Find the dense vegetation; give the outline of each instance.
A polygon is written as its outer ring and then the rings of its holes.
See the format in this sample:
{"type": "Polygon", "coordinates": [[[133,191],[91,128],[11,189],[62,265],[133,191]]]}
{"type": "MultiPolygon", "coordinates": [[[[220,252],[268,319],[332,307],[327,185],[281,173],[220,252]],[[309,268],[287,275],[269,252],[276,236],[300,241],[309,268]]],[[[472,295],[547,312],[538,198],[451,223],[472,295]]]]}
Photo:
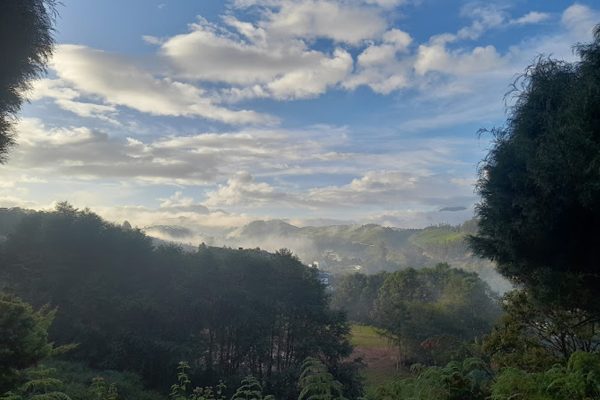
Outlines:
{"type": "MultiPolygon", "coordinates": [[[[292,248],[305,263],[317,262],[321,268],[333,274],[344,274],[356,272],[372,274],[384,271],[392,272],[410,266],[415,268],[428,267],[444,262],[456,267],[476,272],[498,291],[507,291],[511,286],[494,269],[492,264],[488,261],[473,255],[467,240],[468,236],[476,232],[477,224],[475,220],[470,220],[458,226],[443,225],[433,226],[421,229],[406,229],[380,226],[375,224],[359,225],[343,225],[298,227],[279,220],[256,221],[227,233],[226,237],[211,236],[206,243],[225,244],[234,247],[258,247],[273,250],[283,247],[292,248]]],[[[186,236],[180,234],[183,228],[174,226],[168,227],[148,227],[149,235],[155,234],[162,238],[186,242],[186,236]]]]}
{"type": "MultiPolygon", "coordinates": [[[[173,245],[155,245],[150,237],[126,224],[115,226],[88,210],[78,210],[63,202],[51,213],[14,210],[0,215],[0,289],[0,400],[138,399],[207,400],[264,400],[291,398],[302,400],[339,400],[360,398],[364,394],[357,372],[361,360],[350,361],[349,327],[343,309],[353,321],[369,324],[398,349],[397,377],[365,394],[368,400],[515,400],[600,399],[600,301],[596,293],[600,283],[597,255],[600,242],[600,34],[598,26],[593,43],[575,47],[582,60],[575,64],[541,58],[525,72],[506,126],[493,130],[495,141],[480,170],[478,225],[471,220],[461,227],[441,227],[411,232],[375,227],[328,227],[341,232],[350,248],[358,244],[382,273],[369,276],[358,273],[337,279],[331,300],[316,268],[304,265],[289,251],[235,250],[202,246],[190,252],[173,245]],[[421,251],[400,253],[432,259],[465,255],[466,231],[475,252],[496,262],[501,273],[516,286],[499,300],[479,275],[442,264],[415,269],[391,257],[388,245],[395,240],[411,243],[421,251]],[[375,231],[383,241],[370,236],[375,231]]],[[[21,28],[5,53],[13,55],[0,72],[0,162],[11,140],[9,128],[30,79],[41,72],[52,49],[52,1],[7,1],[0,6],[2,27],[21,28]]],[[[311,230],[316,239],[328,247],[327,235],[311,230]]],[[[280,230],[298,233],[292,226],[280,225],[280,230]]],[[[330,262],[341,261],[333,253],[330,262]]]]}
{"type": "Polygon", "coordinates": [[[491,150],[481,166],[478,187],[482,200],[478,207],[479,231],[472,239],[472,245],[479,254],[496,261],[500,272],[515,282],[524,285],[537,297],[544,301],[572,307],[585,308],[596,313],[600,313],[600,300],[596,293],[600,285],[597,251],[600,243],[600,184],[600,29],[595,29],[595,42],[575,47],[582,60],[576,64],[550,59],[541,59],[527,70],[521,80],[520,90],[516,91],[516,102],[505,127],[492,130],[495,140],[491,150]]]}
{"type": "Polygon", "coordinates": [[[299,366],[307,356],[319,356],[333,369],[344,375],[342,359],[350,354],[351,349],[346,337],[349,328],[342,314],[330,311],[324,286],[319,282],[315,269],[302,265],[288,250],[272,254],[256,250],[235,251],[202,246],[192,254],[173,246],[153,247],[150,239],[141,232],[109,224],[91,212],[78,210],[62,203],[55,212],[42,212],[26,215],[2,245],[2,282],[15,293],[38,308],[46,303],[56,308],[56,318],[50,330],[51,339],[61,344],[76,343],[78,347],[67,354],[70,359],[82,360],[94,368],[133,371],[139,373],[150,386],[165,390],[172,382],[172,374],[180,360],[189,360],[192,367],[191,374],[205,384],[215,384],[221,379],[234,381],[250,373],[267,383],[267,388],[277,394],[287,394],[290,381],[296,378],[299,366]]]}
{"type": "Polygon", "coordinates": [[[451,268],[446,264],[440,264],[435,267],[417,270],[410,268],[392,273],[384,273],[369,276],[358,273],[345,276],[336,282],[331,305],[346,310],[350,319],[355,322],[374,325],[379,328],[380,332],[400,348],[403,363],[409,365],[414,362],[438,363],[447,361],[461,353],[461,344],[482,337],[490,331],[500,312],[497,296],[476,274],[451,268]]]}
{"type": "Polygon", "coordinates": [[[476,252],[495,261],[501,273],[519,288],[503,297],[504,316],[491,333],[479,344],[473,347],[475,357],[452,361],[445,366],[413,366],[413,376],[397,380],[377,390],[372,396],[378,399],[489,399],[498,400],[521,399],[549,400],[568,399],[586,400],[600,398],[600,304],[597,293],[600,282],[597,254],[600,243],[598,231],[600,195],[598,160],[600,148],[600,26],[595,29],[595,40],[591,44],[575,46],[582,61],[573,64],[541,58],[525,72],[506,126],[493,130],[495,141],[481,168],[478,188],[483,200],[478,207],[479,229],[470,241],[476,252]]]}

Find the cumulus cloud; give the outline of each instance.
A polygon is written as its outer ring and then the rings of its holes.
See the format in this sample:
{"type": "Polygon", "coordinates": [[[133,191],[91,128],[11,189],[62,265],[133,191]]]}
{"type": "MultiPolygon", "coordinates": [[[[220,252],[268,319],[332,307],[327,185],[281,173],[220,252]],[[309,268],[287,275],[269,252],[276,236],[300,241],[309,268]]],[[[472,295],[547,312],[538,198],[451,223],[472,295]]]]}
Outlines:
{"type": "Polygon", "coordinates": [[[352,208],[385,204],[396,204],[401,207],[430,207],[439,208],[449,204],[471,204],[474,200],[473,187],[454,182],[448,174],[425,174],[403,171],[370,171],[344,185],[316,187],[303,191],[283,190],[265,182],[260,182],[247,172],[238,173],[214,191],[208,193],[204,204],[210,207],[229,206],[259,207],[268,204],[272,206],[296,207],[328,209],[352,208]]]}
{"type": "Polygon", "coordinates": [[[405,207],[412,204],[415,206],[420,205],[438,206],[452,202],[472,202],[474,198],[472,187],[466,187],[452,183],[449,175],[432,173],[426,174],[417,174],[405,171],[369,171],[362,176],[352,180],[349,184],[341,186],[333,186],[313,189],[309,193],[309,197],[314,200],[334,205],[341,205],[352,206],[368,204],[397,204],[405,207]]]}
{"type": "Polygon", "coordinates": [[[500,26],[504,24],[507,18],[508,13],[504,9],[493,4],[482,5],[482,3],[475,2],[477,3],[469,3],[464,6],[461,11],[461,15],[472,19],[472,23],[468,26],[461,28],[454,36],[450,35],[445,37],[453,40],[464,39],[474,40],[479,38],[484,33],[489,30],[500,26]]]}
{"type": "MultiPolygon", "coordinates": [[[[233,110],[217,105],[199,87],[167,78],[157,78],[131,61],[121,56],[79,45],[59,45],[56,50],[51,65],[61,80],[78,92],[98,97],[110,106],[123,106],[154,115],[201,117],[231,124],[248,124],[273,122],[273,118],[247,110],[233,110]]],[[[64,96],[64,91],[57,96],[64,96]]],[[[47,91],[46,95],[53,95],[47,91]]]]}
{"type": "Polygon", "coordinates": [[[551,18],[551,14],[547,13],[535,11],[532,11],[518,18],[511,20],[509,24],[522,25],[535,24],[540,23],[546,21],[551,18]]]}
{"type": "Polygon", "coordinates": [[[405,87],[409,85],[410,63],[399,61],[397,57],[400,54],[406,53],[412,41],[412,37],[406,32],[394,28],[384,33],[382,39],[379,43],[373,43],[366,47],[357,57],[357,67],[355,73],[345,81],[343,85],[347,88],[353,89],[361,85],[366,85],[378,93],[387,94],[391,92],[405,87]]]}
{"type": "Polygon", "coordinates": [[[270,203],[276,201],[286,200],[287,195],[283,192],[277,191],[269,184],[262,182],[256,182],[252,176],[247,172],[240,172],[228,180],[225,185],[220,185],[217,190],[208,193],[205,204],[209,206],[225,206],[238,205],[243,203],[252,205],[270,203]]]}
{"type": "Polygon", "coordinates": [[[38,119],[23,118],[17,126],[19,145],[11,156],[11,167],[35,170],[40,173],[86,179],[111,178],[134,178],[139,182],[186,185],[211,183],[230,175],[240,168],[269,173],[284,172],[312,164],[316,166],[349,157],[328,148],[343,139],[343,133],[329,127],[317,127],[296,131],[268,129],[249,129],[232,132],[217,133],[209,132],[190,135],[173,135],[142,140],[131,137],[112,136],[101,130],[78,126],[55,128],[47,126],[38,119]],[[322,140],[311,139],[311,135],[322,140]]]}
{"type": "Polygon", "coordinates": [[[262,15],[260,26],[272,36],[308,39],[324,38],[339,42],[356,45],[365,40],[377,38],[386,28],[388,24],[384,16],[384,10],[398,6],[403,1],[395,0],[336,1],[332,0],[238,0],[233,3],[238,8],[260,7],[262,15]]]}
{"type": "Polygon", "coordinates": [[[187,211],[205,214],[209,213],[209,209],[203,205],[195,201],[193,197],[185,196],[182,191],[176,191],[173,195],[167,198],[160,199],[160,209],[164,210],[181,211],[187,211]]]}
{"type": "Polygon", "coordinates": [[[600,12],[587,6],[580,4],[574,4],[566,9],[562,14],[561,18],[561,22],[566,28],[577,36],[585,39],[582,40],[589,40],[591,33],[598,22],[600,18],[600,12]]]}
{"type": "Polygon", "coordinates": [[[338,47],[330,54],[308,48],[305,43],[299,40],[285,41],[262,28],[248,22],[242,22],[229,15],[224,21],[236,31],[231,32],[201,19],[192,25],[189,33],[177,35],[167,39],[161,44],[160,51],[171,62],[178,74],[188,79],[222,82],[235,86],[223,91],[232,99],[238,100],[250,97],[273,97],[282,99],[311,97],[324,93],[327,88],[341,82],[352,69],[353,60],[349,53],[338,47]]]}
{"type": "Polygon", "coordinates": [[[364,40],[375,38],[385,30],[387,23],[377,9],[363,7],[360,5],[336,1],[320,0],[283,0],[273,9],[267,12],[267,17],[261,24],[273,34],[279,36],[291,36],[303,38],[327,38],[339,42],[344,42],[352,44],[357,44],[364,40]]]}
{"type": "Polygon", "coordinates": [[[456,75],[466,75],[484,71],[489,71],[495,68],[502,67],[503,60],[493,45],[484,46],[478,46],[469,51],[460,50],[450,51],[442,44],[437,43],[430,45],[420,45],[414,67],[417,74],[422,75],[432,71],[456,75]]]}
{"type": "Polygon", "coordinates": [[[45,98],[53,99],[56,105],[81,117],[91,117],[96,118],[117,124],[119,123],[113,118],[117,113],[116,105],[102,104],[78,100],[82,97],[81,93],[74,89],[65,85],[60,79],[41,79],[34,82],[29,98],[33,101],[45,98]]]}

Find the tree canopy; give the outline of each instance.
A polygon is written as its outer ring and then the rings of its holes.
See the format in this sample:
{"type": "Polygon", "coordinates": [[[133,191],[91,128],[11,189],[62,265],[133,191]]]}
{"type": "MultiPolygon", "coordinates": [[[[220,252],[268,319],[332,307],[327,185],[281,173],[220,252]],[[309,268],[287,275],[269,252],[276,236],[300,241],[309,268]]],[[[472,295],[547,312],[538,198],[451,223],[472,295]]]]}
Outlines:
{"type": "Polygon", "coordinates": [[[459,351],[457,344],[463,341],[470,341],[487,333],[499,315],[499,307],[495,297],[488,285],[475,274],[451,268],[446,264],[440,264],[433,268],[417,270],[411,268],[390,274],[379,291],[375,306],[376,325],[382,329],[383,333],[399,345],[401,351],[408,361],[440,362],[436,359],[444,357],[447,345],[451,351],[459,351]]]}
{"type": "Polygon", "coordinates": [[[600,298],[594,293],[600,285],[598,254],[600,247],[600,116],[600,27],[596,27],[593,43],[575,46],[575,50],[581,58],[580,62],[570,63],[540,57],[515,84],[516,102],[504,127],[493,129],[494,142],[490,152],[481,165],[478,186],[481,201],[477,208],[479,231],[470,241],[476,253],[496,261],[500,272],[517,284],[524,285],[537,297],[552,303],[600,311],[600,298]]]}
{"type": "Polygon", "coordinates": [[[48,328],[53,320],[54,312],[46,308],[36,311],[28,304],[13,296],[0,294],[0,394],[10,389],[18,377],[18,372],[36,364],[51,354],[53,347],[48,341],[48,328]]]}
{"type": "Polygon", "coordinates": [[[2,59],[0,66],[0,163],[4,161],[9,147],[14,143],[12,129],[13,121],[25,98],[24,92],[29,89],[31,80],[41,75],[45,70],[47,62],[52,53],[54,41],[52,37],[56,0],[3,0],[0,4],[0,52],[2,59]]]}
{"type": "Polygon", "coordinates": [[[191,360],[193,376],[204,384],[216,384],[219,379],[235,381],[249,373],[266,382],[266,388],[279,395],[285,390],[296,390],[290,384],[306,356],[319,356],[331,367],[339,366],[352,350],[347,338],[349,328],[342,313],[330,310],[327,292],[319,280],[315,269],[304,265],[287,249],[273,254],[258,250],[237,250],[200,246],[197,251],[186,252],[175,246],[153,246],[151,239],[138,230],[110,224],[88,210],[78,210],[64,203],[52,212],[41,212],[25,215],[0,249],[0,258],[4,263],[2,280],[6,286],[34,305],[50,304],[58,309],[50,334],[57,343],[77,343],[79,347],[68,353],[69,358],[83,361],[96,368],[133,371],[142,375],[151,386],[165,389],[170,382],[170,374],[181,360],[191,360]]]}

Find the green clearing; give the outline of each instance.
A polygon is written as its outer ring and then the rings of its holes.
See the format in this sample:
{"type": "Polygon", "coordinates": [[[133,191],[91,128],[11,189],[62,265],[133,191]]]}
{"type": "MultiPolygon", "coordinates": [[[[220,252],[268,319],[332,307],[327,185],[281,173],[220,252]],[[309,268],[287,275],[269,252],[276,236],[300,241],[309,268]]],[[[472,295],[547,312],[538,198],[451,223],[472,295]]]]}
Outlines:
{"type": "Polygon", "coordinates": [[[375,328],[367,325],[363,325],[353,324],[351,327],[351,342],[353,346],[357,347],[380,348],[388,348],[389,344],[387,340],[378,334],[377,333],[375,328]]]}
{"type": "Polygon", "coordinates": [[[366,363],[366,367],[362,373],[365,380],[366,388],[368,390],[387,382],[397,377],[396,363],[398,354],[397,349],[384,338],[377,333],[374,327],[363,325],[352,325],[351,330],[351,342],[355,349],[352,357],[356,358],[360,357],[366,363]]]}

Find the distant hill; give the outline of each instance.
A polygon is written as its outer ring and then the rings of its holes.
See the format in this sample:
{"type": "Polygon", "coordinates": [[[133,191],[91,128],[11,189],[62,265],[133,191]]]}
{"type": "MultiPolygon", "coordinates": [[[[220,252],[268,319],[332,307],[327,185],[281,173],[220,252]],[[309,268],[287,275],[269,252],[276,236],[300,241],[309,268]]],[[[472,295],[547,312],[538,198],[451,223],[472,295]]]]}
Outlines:
{"type": "Polygon", "coordinates": [[[375,273],[381,271],[393,271],[411,266],[417,268],[431,266],[440,262],[446,262],[455,267],[477,272],[497,290],[502,292],[511,287],[494,269],[490,262],[474,256],[468,247],[466,240],[467,235],[476,231],[476,223],[473,219],[459,226],[440,225],[421,229],[404,229],[385,227],[376,224],[360,225],[338,225],[318,227],[298,227],[280,220],[271,221],[255,221],[228,234],[224,240],[227,245],[273,250],[283,247],[291,249],[306,263],[317,263],[321,269],[334,273],[346,273],[358,271],[365,273],[375,273]]]}
{"type": "MultiPolygon", "coordinates": [[[[419,268],[434,265],[440,262],[446,262],[452,266],[476,272],[494,288],[502,293],[511,287],[494,269],[492,264],[486,260],[473,256],[466,243],[467,235],[476,231],[477,226],[474,220],[468,221],[459,226],[442,225],[419,229],[405,229],[386,227],[374,224],[360,225],[340,225],[299,227],[282,220],[270,220],[266,221],[255,221],[217,236],[196,231],[191,227],[155,225],[141,229],[152,237],[156,245],[172,242],[179,243],[185,251],[194,251],[201,242],[211,246],[221,246],[251,248],[260,248],[271,252],[284,247],[292,250],[306,264],[315,263],[321,269],[334,274],[341,274],[354,272],[373,273],[381,271],[393,271],[409,267],[419,268]]],[[[0,242],[16,226],[23,216],[34,211],[15,208],[11,209],[0,209],[0,242]]]]}

